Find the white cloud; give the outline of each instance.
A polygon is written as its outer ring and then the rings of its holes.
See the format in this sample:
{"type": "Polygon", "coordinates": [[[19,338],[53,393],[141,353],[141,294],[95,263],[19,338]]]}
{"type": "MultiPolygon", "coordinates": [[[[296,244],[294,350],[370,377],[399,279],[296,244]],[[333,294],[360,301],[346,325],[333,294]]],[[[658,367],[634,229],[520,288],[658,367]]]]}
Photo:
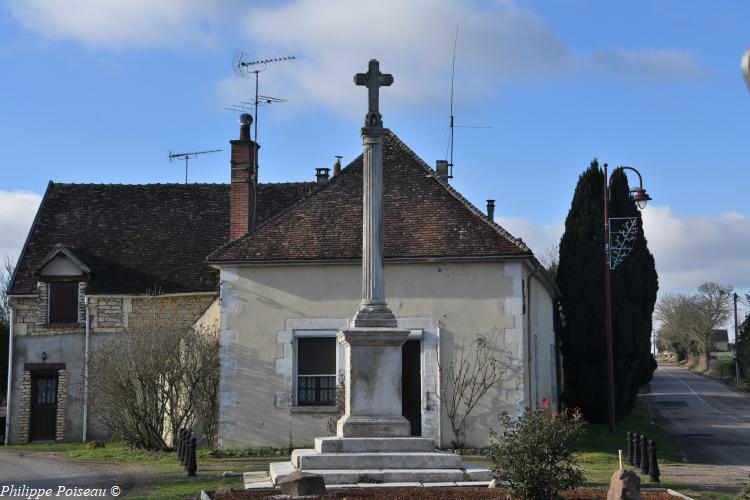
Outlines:
{"type": "MultiPolygon", "coordinates": [[[[450,68],[456,25],[460,23],[456,67],[457,98],[479,99],[488,95],[500,84],[508,80],[561,78],[566,76],[599,74],[617,78],[625,77],[655,79],[692,77],[699,72],[699,65],[689,53],[676,50],[656,50],[636,51],[614,50],[580,53],[569,48],[558,38],[542,17],[510,0],[487,2],[443,0],[384,0],[368,3],[345,0],[331,0],[323,4],[315,0],[296,0],[287,3],[251,9],[245,21],[245,30],[259,56],[294,55],[299,58],[293,64],[278,64],[263,76],[265,87],[293,101],[319,104],[350,116],[360,116],[363,90],[344,83],[350,82],[355,71],[366,71],[366,61],[374,57],[381,61],[383,71],[394,74],[396,81],[393,87],[382,91],[389,96],[383,106],[402,107],[427,107],[436,103],[444,103],[450,88],[450,68]]],[[[226,94],[229,85],[223,81],[218,87],[228,103],[247,94],[226,94]]]]}
{"type": "Polygon", "coordinates": [[[214,27],[226,13],[222,12],[227,2],[206,0],[11,0],[8,5],[9,10],[24,27],[48,39],[57,40],[69,39],[91,47],[113,49],[136,47],[176,46],[187,41],[202,44],[215,42],[214,27]]]}
{"type": "Polygon", "coordinates": [[[0,259],[8,257],[14,261],[19,257],[22,247],[41,200],[41,196],[35,193],[26,191],[0,191],[0,236],[0,259]]]}
{"type": "Polygon", "coordinates": [[[644,228],[649,245],[655,257],[659,274],[661,291],[670,292],[692,292],[703,282],[712,281],[733,285],[737,288],[746,289],[750,287],[750,217],[739,213],[724,213],[717,217],[695,216],[681,216],[674,214],[668,206],[660,207],[649,206],[643,213],[644,228]]]}
{"type": "Polygon", "coordinates": [[[560,220],[549,224],[540,224],[524,218],[499,216],[494,220],[514,236],[522,239],[538,258],[542,258],[543,255],[557,246],[564,231],[564,221],[560,220]]]}
{"type": "MultiPolygon", "coordinates": [[[[738,289],[750,289],[750,216],[734,212],[721,214],[715,217],[699,216],[682,216],[674,213],[669,206],[649,206],[642,213],[644,228],[649,247],[654,256],[659,276],[660,293],[693,292],[702,282],[711,281],[732,285],[738,289]]],[[[550,224],[541,224],[522,218],[498,216],[496,221],[514,235],[523,239],[539,258],[551,248],[558,244],[564,230],[564,221],[556,221],[550,224]]]]}

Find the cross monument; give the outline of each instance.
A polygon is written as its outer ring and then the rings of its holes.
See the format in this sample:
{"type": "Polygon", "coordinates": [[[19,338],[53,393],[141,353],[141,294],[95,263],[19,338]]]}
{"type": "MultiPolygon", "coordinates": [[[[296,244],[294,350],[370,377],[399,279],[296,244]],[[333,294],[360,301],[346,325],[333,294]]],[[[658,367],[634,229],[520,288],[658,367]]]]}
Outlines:
{"type": "Polygon", "coordinates": [[[393,75],[380,73],[378,60],[369,61],[369,72],[355,75],[354,84],[368,87],[368,112],[361,133],[363,140],[363,234],[362,257],[362,301],[349,329],[338,332],[338,339],[345,347],[346,384],[345,415],[337,422],[337,436],[342,437],[394,437],[410,435],[410,423],[402,415],[401,382],[402,347],[410,331],[397,328],[396,318],[385,302],[383,206],[383,163],[384,131],[379,110],[379,87],[392,85],[393,75]]]}

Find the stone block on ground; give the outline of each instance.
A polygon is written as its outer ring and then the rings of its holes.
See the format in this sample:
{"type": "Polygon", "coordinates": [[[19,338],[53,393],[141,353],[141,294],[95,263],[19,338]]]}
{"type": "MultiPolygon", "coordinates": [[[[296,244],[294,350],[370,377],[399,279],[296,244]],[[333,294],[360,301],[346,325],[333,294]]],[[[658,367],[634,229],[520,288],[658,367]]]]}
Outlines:
{"type": "Polygon", "coordinates": [[[633,471],[620,469],[615,471],[612,476],[607,496],[607,500],[642,500],[640,489],[640,479],[637,473],[633,471]]]}
{"type": "Polygon", "coordinates": [[[325,484],[322,476],[316,474],[303,472],[299,471],[295,471],[278,481],[277,485],[284,494],[292,496],[300,496],[321,495],[325,494],[326,490],[325,484]]]}

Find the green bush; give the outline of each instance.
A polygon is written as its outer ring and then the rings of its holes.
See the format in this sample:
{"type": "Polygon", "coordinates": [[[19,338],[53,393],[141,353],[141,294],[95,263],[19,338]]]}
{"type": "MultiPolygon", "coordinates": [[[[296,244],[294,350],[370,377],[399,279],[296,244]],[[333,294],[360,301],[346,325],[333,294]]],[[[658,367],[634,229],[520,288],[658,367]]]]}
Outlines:
{"type": "Polygon", "coordinates": [[[582,433],[584,424],[579,410],[569,411],[557,414],[548,412],[546,408],[542,410],[527,411],[520,419],[512,418],[505,411],[499,416],[499,420],[504,429],[501,434],[491,430],[489,456],[491,467],[499,476],[500,480],[509,483],[513,496],[534,500],[557,498],[558,491],[577,487],[584,482],[584,478],[573,458],[573,445],[577,437],[582,433]]]}

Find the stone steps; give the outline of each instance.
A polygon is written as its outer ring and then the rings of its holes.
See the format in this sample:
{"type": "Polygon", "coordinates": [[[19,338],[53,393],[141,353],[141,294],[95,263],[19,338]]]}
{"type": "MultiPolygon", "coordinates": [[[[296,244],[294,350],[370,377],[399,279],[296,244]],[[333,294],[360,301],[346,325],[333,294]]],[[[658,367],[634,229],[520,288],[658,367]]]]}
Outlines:
{"type": "MultiPolygon", "coordinates": [[[[433,468],[418,469],[414,468],[403,468],[323,469],[301,469],[305,471],[321,475],[327,485],[337,485],[369,483],[375,486],[381,483],[455,483],[460,485],[490,481],[494,477],[491,470],[464,465],[462,467],[437,469],[433,468]]],[[[271,479],[274,485],[281,479],[297,469],[290,461],[283,463],[272,463],[270,467],[271,479]]]]}
{"type": "Polygon", "coordinates": [[[461,465],[461,457],[455,454],[440,452],[376,452],[354,453],[319,453],[312,449],[298,449],[293,451],[291,461],[294,466],[302,470],[335,469],[353,469],[357,470],[372,469],[459,469],[461,465]]]}
{"type": "Polygon", "coordinates": [[[435,444],[433,440],[429,438],[414,437],[394,438],[383,439],[381,438],[356,438],[325,437],[321,438],[315,438],[315,451],[319,453],[342,453],[395,452],[431,452],[435,450],[435,444]]]}

